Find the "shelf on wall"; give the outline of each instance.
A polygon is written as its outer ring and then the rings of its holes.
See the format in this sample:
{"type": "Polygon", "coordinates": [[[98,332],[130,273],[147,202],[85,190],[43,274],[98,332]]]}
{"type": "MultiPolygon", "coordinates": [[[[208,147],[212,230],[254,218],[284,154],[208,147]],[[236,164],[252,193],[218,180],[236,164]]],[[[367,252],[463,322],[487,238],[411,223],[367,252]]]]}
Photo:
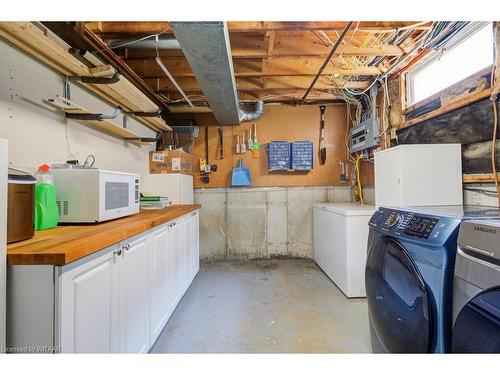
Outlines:
{"type": "MultiPolygon", "coordinates": [[[[0,22],[0,36],[33,57],[39,60],[65,76],[70,77],[102,77],[104,73],[115,69],[105,64],[90,68],[73,56],[62,42],[45,33],[30,22],[0,22]]],[[[128,80],[120,75],[120,81],[110,84],[94,84],[77,81],[76,83],[88,89],[102,99],[115,106],[121,106],[128,112],[157,112],[159,108],[145,95],[128,80]]],[[[161,117],[151,117],[131,116],[141,123],[154,130],[162,130],[167,131],[171,129],[161,117]]]]}
{"type": "MultiPolygon", "coordinates": [[[[490,183],[495,182],[494,174],[492,173],[489,173],[485,174],[464,174],[463,177],[463,183],[490,183]]],[[[497,180],[499,180],[500,182],[500,173],[497,173],[497,180]]]]}
{"type": "MultiPolygon", "coordinates": [[[[113,122],[105,119],[101,120],[90,120],[70,119],[72,120],[93,128],[104,132],[115,137],[117,137],[134,144],[140,146],[145,143],[140,141],[140,135],[130,130],[120,126],[113,122]]],[[[91,112],[84,108],[78,107],[66,108],[62,111],[68,114],[90,114],[91,112]]]]}
{"type": "Polygon", "coordinates": [[[44,100],[45,103],[65,114],[68,118],[81,124],[85,125],[102,132],[121,139],[139,146],[150,144],[149,142],[142,142],[140,139],[140,135],[124,127],[117,124],[109,119],[91,119],[75,118],[66,115],[96,115],[88,110],[69,100],[59,96],[54,97],[56,98],[51,98],[44,100]]]}

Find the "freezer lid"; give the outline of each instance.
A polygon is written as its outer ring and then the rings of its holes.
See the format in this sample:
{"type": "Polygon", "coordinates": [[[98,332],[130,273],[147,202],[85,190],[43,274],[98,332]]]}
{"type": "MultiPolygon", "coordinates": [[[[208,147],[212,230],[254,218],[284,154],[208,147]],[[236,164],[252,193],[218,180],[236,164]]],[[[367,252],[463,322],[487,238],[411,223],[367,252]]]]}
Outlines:
{"type": "Polygon", "coordinates": [[[375,207],[371,205],[362,205],[359,203],[344,202],[342,203],[315,203],[314,206],[316,208],[335,213],[345,216],[371,216],[375,211],[375,207]]]}

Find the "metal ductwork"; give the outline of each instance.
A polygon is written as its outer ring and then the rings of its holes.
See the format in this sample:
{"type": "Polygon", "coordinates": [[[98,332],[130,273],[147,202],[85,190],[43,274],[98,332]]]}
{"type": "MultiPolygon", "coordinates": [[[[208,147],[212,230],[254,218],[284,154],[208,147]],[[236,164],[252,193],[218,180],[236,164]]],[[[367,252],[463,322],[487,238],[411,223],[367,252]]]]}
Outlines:
{"type": "Polygon", "coordinates": [[[229,34],[226,22],[169,22],[175,36],[200,86],[219,125],[235,125],[245,121],[252,121],[257,119],[263,114],[263,101],[256,102],[254,111],[248,111],[241,108],[238,97],[230,46],[229,34]]]}
{"type": "Polygon", "coordinates": [[[264,105],[263,101],[258,101],[254,102],[254,108],[252,111],[246,110],[240,108],[239,110],[240,116],[240,122],[243,122],[254,121],[258,119],[262,116],[264,109],[264,105]]]}

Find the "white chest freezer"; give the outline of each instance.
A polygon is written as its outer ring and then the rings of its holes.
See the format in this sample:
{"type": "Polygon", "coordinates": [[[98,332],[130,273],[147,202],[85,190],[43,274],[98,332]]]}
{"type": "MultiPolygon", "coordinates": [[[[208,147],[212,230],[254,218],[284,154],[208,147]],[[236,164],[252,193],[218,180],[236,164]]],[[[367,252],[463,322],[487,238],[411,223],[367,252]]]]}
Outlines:
{"type": "Polygon", "coordinates": [[[319,203],[314,205],[314,260],[347,297],[366,297],[364,277],[367,250],[368,228],[368,222],[375,210],[375,206],[364,205],[362,206],[358,203],[319,203]]]}
{"type": "Polygon", "coordinates": [[[410,144],[398,146],[374,153],[375,181],[375,207],[386,206],[400,207],[413,206],[450,205],[463,205],[461,153],[461,144],[410,144]]]}

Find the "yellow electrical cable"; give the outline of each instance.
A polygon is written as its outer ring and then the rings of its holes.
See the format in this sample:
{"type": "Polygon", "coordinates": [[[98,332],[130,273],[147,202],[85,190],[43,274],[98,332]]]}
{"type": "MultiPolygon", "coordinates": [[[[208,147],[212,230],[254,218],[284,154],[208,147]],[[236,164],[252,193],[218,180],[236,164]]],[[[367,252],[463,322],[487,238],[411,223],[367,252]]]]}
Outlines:
{"type": "MultiPolygon", "coordinates": [[[[497,64],[498,58],[498,49],[496,44],[494,44],[494,62],[492,66],[490,82],[490,86],[492,91],[490,99],[492,101],[493,111],[493,135],[492,139],[491,160],[493,173],[493,177],[495,182],[495,186],[497,194],[499,208],[500,206],[500,188],[496,168],[496,141],[498,124],[497,101],[497,96],[498,92],[495,87],[496,73],[497,64]]],[[[494,31],[493,35],[495,40],[498,40],[496,33],[498,32],[498,28],[497,28],[495,23],[493,23],[494,31]]]]}
{"type": "Polygon", "coordinates": [[[497,195],[499,207],[500,207],[500,188],[497,174],[496,165],[496,142],[498,123],[498,114],[497,112],[496,97],[492,103],[493,105],[493,122],[494,120],[493,127],[493,137],[492,144],[491,157],[493,173],[497,195]]]}

